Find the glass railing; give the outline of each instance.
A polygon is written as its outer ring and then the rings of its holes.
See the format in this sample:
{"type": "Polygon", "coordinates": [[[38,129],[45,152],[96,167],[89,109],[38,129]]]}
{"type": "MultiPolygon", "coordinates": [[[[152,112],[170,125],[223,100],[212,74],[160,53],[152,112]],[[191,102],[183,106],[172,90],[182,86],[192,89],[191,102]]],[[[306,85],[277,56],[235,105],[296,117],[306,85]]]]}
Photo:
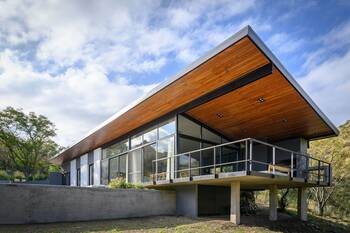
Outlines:
{"type": "Polygon", "coordinates": [[[331,180],[331,164],[308,155],[293,151],[288,149],[251,138],[247,138],[231,142],[178,154],[158,159],[152,161],[153,172],[152,179],[153,183],[168,181],[170,182],[177,179],[185,179],[214,178],[226,173],[243,172],[251,173],[256,172],[304,179],[309,182],[325,183],[330,184],[331,180]],[[164,167],[159,164],[168,164],[164,167]],[[157,168],[162,167],[162,169],[157,168]]]}

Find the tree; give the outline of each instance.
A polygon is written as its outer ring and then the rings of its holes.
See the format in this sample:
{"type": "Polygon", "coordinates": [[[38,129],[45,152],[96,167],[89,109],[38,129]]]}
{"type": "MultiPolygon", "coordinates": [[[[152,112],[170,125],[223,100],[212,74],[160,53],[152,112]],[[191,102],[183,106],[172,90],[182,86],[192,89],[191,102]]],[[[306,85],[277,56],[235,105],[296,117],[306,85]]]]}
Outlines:
{"type": "MultiPolygon", "coordinates": [[[[333,198],[335,193],[338,192],[342,192],[344,185],[348,185],[350,178],[349,174],[350,166],[350,121],[347,121],[345,124],[339,127],[340,133],[338,137],[329,138],[311,142],[309,151],[308,151],[311,155],[316,157],[320,159],[331,163],[333,176],[332,179],[332,187],[317,187],[311,188],[311,197],[316,201],[318,209],[318,214],[323,216],[328,202],[333,198]]],[[[339,193],[338,194],[338,200],[333,200],[333,203],[341,207],[342,205],[339,199],[339,193]]],[[[345,196],[347,192],[345,192],[340,196],[345,196]]]]}
{"type": "Polygon", "coordinates": [[[278,200],[279,209],[281,212],[285,212],[285,211],[289,204],[288,195],[290,190],[289,188],[284,190],[279,190],[279,194],[280,198],[278,200]]]}
{"type": "Polygon", "coordinates": [[[0,160],[1,160],[0,165],[9,173],[13,173],[17,171],[22,172],[26,180],[31,180],[38,176],[41,176],[48,171],[50,165],[48,161],[48,158],[56,154],[61,148],[51,139],[56,135],[54,124],[47,119],[46,117],[41,115],[37,116],[35,113],[31,112],[27,115],[20,109],[15,109],[11,107],[8,107],[0,112],[0,153],[1,151],[0,160]]]}

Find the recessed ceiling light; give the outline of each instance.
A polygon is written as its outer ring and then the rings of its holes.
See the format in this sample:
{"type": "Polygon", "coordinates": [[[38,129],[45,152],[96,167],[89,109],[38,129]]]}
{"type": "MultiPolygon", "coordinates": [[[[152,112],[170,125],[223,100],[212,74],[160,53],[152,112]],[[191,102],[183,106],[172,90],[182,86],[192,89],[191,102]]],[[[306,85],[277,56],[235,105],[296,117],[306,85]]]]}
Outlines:
{"type": "Polygon", "coordinates": [[[260,103],[264,102],[266,100],[262,97],[259,97],[258,100],[260,103]]]}
{"type": "Polygon", "coordinates": [[[222,114],[218,113],[215,115],[219,118],[222,118],[224,116],[222,114]]]}

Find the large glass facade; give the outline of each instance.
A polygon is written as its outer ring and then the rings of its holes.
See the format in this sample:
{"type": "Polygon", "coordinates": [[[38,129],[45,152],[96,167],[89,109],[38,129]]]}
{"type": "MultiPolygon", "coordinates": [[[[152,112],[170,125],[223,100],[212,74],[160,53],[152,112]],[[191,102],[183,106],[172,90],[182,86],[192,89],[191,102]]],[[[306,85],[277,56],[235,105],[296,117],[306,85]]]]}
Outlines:
{"type": "MultiPolygon", "coordinates": [[[[188,152],[221,144],[228,141],[221,135],[211,130],[204,125],[186,116],[178,115],[178,136],[179,138],[178,143],[179,149],[178,153],[186,153],[176,158],[177,164],[176,162],[177,172],[176,176],[177,178],[192,176],[214,174],[214,149],[203,150],[201,151],[188,154],[185,152],[188,152]],[[190,167],[191,169],[191,173],[189,173],[190,167]]],[[[232,146],[228,146],[215,149],[216,164],[227,163],[227,165],[221,166],[218,167],[216,172],[223,172],[238,171],[238,164],[232,163],[233,162],[239,160],[239,148],[232,146]]]]}
{"type": "MultiPolygon", "coordinates": [[[[178,115],[177,132],[176,127],[175,118],[163,122],[153,126],[126,139],[111,145],[103,149],[101,167],[102,173],[101,178],[102,184],[107,184],[112,179],[118,177],[125,177],[129,183],[144,183],[151,182],[155,180],[168,180],[174,178],[213,174],[214,172],[214,149],[199,151],[201,152],[190,152],[196,150],[206,148],[226,142],[226,139],[221,135],[187,116],[178,115]],[[182,155],[173,158],[177,147],[177,153],[182,155]]],[[[225,163],[225,165],[216,167],[216,172],[229,172],[238,170],[238,164],[231,163],[240,159],[239,148],[232,146],[227,146],[215,149],[216,164],[225,163]]]]}
{"type": "Polygon", "coordinates": [[[118,142],[103,149],[102,154],[101,170],[102,174],[101,179],[102,184],[107,184],[111,179],[122,176],[126,178],[128,182],[133,183],[151,182],[155,179],[169,179],[171,162],[171,159],[166,157],[172,156],[175,151],[175,136],[176,130],[175,119],[170,119],[159,124],[122,141],[118,142]],[[155,160],[162,158],[164,159],[157,161],[155,160]]]}

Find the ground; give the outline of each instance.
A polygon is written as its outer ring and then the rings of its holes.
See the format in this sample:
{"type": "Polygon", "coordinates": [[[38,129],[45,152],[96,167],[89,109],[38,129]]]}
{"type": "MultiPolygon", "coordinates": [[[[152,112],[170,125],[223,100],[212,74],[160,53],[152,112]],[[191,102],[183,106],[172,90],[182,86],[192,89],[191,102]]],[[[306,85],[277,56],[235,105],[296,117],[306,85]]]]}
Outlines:
{"type": "Polygon", "coordinates": [[[321,232],[330,232],[337,233],[350,232],[350,222],[340,222],[334,219],[318,218],[311,215],[308,222],[301,222],[295,216],[295,212],[291,211],[284,214],[279,213],[279,220],[275,222],[268,221],[267,210],[260,210],[257,216],[243,216],[241,225],[236,226],[229,222],[226,217],[204,217],[193,219],[184,217],[164,216],[153,217],[103,221],[97,221],[66,223],[42,224],[24,225],[0,226],[0,232],[48,232],[52,233],[59,232],[75,233],[90,232],[106,232],[110,233],[125,232],[176,232],[180,233],[187,232],[236,232],[240,233],[269,232],[296,232],[300,233],[321,232]]]}

